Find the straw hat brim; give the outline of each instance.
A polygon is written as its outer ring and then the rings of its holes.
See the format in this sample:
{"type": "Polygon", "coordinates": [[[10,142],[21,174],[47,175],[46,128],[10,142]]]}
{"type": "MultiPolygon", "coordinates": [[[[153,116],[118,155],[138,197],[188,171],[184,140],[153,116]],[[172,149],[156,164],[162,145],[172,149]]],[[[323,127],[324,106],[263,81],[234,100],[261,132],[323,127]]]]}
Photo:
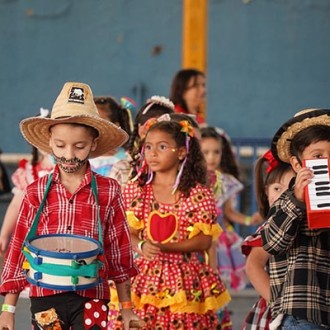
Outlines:
{"type": "Polygon", "coordinates": [[[99,133],[96,150],[90,153],[90,158],[94,158],[102,155],[109,151],[118,147],[125,143],[128,139],[128,134],[119,127],[112,123],[99,117],[87,115],[79,115],[75,116],[67,117],[57,119],[38,117],[33,117],[25,119],[20,122],[20,129],[25,139],[31,144],[40,150],[50,154],[52,151],[49,145],[50,137],[50,128],[55,125],[63,123],[70,124],[83,124],[95,128],[99,133]]]}
{"type": "Polygon", "coordinates": [[[290,159],[292,155],[290,150],[291,148],[291,142],[294,137],[300,132],[305,129],[309,127],[317,125],[321,125],[330,126],[330,109],[312,109],[314,110],[302,112],[299,116],[299,114],[289,120],[281,126],[274,136],[271,147],[272,152],[275,157],[283,162],[290,163],[290,159]]]}

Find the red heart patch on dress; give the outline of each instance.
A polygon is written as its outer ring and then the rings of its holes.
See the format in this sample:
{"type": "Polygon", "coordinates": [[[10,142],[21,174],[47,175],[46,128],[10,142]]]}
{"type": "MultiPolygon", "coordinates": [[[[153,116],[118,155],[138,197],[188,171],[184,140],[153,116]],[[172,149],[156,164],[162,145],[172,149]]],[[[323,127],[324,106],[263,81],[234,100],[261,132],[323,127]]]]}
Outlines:
{"type": "Polygon", "coordinates": [[[161,243],[167,243],[173,238],[177,231],[178,223],[176,215],[171,213],[161,213],[157,211],[154,211],[149,214],[147,227],[148,229],[148,237],[152,240],[161,243]]]}

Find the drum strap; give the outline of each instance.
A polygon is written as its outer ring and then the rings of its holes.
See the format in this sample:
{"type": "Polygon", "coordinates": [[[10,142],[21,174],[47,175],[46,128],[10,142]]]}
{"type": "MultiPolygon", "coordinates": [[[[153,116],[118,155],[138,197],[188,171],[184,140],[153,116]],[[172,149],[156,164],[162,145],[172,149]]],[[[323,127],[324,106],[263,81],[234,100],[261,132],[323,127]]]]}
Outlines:
{"type": "MultiPolygon", "coordinates": [[[[52,183],[52,179],[53,173],[49,174],[48,179],[46,186],[44,195],[30,230],[25,240],[27,241],[31,239],[36,236],[39,219],[47,197],[50,187],[52,183]]],[[[102,231],[100,213],[100,208],[98,208],[98,215],[97,213],[98,221],[98,239],[101,247],[103,250],[103,244],[102,231]]],[[[96,180],[94,175],[92,173],[91,185],[92,191],[97,205],[99,205],[96,180]]]]}

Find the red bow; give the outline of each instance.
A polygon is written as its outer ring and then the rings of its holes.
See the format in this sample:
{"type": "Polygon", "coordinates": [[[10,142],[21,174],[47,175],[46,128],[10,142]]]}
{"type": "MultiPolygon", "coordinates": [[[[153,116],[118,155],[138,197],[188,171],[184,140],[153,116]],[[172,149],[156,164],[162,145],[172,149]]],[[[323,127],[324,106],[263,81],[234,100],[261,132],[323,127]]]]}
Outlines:
{"type": "Polygon", "coordinates": [[[274,157],[271,151],[272,150],[268,150],[262,157],[268,161],[268,166],[266,170],[267,173],[269,173],[273,170],[278,166],[278,162],[274,157]]]}

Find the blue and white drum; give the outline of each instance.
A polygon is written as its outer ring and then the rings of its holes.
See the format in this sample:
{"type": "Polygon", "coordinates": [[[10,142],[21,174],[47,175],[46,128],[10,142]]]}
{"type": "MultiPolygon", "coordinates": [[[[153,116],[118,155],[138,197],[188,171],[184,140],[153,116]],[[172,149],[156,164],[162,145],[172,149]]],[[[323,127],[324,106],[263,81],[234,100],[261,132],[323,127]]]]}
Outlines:
{"type": "Polygon", "coordinates": [[[99,272],[103,264],[100,259],[103,254],[103,250],[99,241],[85,236],[60,234],[55,234],[51,235],[45,235],[37,236],[25,242],[23,252],[26,257],[27,261],[25,265],[27,280],[33,284],[42,287],[55,290],[66,290],[71,291],[88,289],[98,285],[101,281],[99,276],[99,272]]]}

